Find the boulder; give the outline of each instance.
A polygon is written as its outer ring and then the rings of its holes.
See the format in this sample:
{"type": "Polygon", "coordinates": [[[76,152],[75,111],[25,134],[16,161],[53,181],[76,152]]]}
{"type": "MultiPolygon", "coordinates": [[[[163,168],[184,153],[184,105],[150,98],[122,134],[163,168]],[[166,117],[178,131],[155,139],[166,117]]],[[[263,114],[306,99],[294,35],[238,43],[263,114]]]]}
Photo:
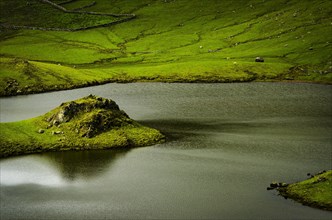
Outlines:
{"type": "Polygon", "coordinates": [[[52,135],[57,135],[65,133],[62,131],[52,131],[52,135]]]}
{"type": "Polygon", "coordinates": [[[255,60],[255,62],[264,62],[264,58],[260,57],[256,57],[255,60]]]}
{"type": "Polygon", "coordinates": [[[270,187],[275,188],[277,188],[279,184],[276,182],[272,182],[271,184],[270,182],[270,187]]]}
{"type": "Polygon", "coordinates": [[[287,187],[288,185],[289,184],[283,183],[278,183],[278,187],[287,187]]]}

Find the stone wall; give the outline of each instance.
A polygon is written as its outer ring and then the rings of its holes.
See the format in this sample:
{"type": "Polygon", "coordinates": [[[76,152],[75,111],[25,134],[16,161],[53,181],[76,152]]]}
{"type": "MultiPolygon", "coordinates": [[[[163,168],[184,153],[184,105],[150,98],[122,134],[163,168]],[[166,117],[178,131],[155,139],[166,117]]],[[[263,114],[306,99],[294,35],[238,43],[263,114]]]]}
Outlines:
{"type": "Polygon", "coordinates": [[[60,5],[62,5],[71,3],[77,0],[66,0],[68,1],[64,1],[57,4],[60,5]]]}
{"type": "Polygon", "coordinates": [[[121,23],[128,21],[135,18],[136,17],[128,17],[123,19],[111,22],[104,24],[97,25],[85,27],[77,28],[50,28],[38,27],[26,26],[10,25],[0,24],[1,29],[2,28],[15,30],[24,29],[34,30],[51,31],[65,31],[72,32],[86,30],[102,27],[105,27],[121,23]]]}
{"type": "Polygon", "coordinates": [[[2,28],[14,30],[25,29],[34,30],[51,31],[75,31],[75,29],[65,28],[49,28],[39,27],[27,26],[11,25],[4,24],[0,24],[1,29],[2,28]]]}
{"type": "Polygon", "coordinates": [[[48,0],[38,0],[41,2],[49,4],[58,9],[62,11],[67,12],[67,9],[55,3],[48,0]]]}
{"type": "Polygon", "coordinates": [[[74,11],[78,11],[82,10],[86,8],[92,7],[92,6],[96,5],[96,1],[94,1],[91,3],[86,5],[79,8],[73,9],[74,11]]]}
{"type": "MultiPolygon", "coordinates": [[[[83,14],[100,15],[110,16],[119,17],[134,17],[137,15],[133,14],[119,14],[107,13],[103,13],[88,11],[87,11],[69,10],[55,3],[48,0],[38,0],[45,3],[47,3],[60,10],[69,13],[76,13],[83,14]]],[[[96,4],[95,2],[94,4],[96,4]]]]}

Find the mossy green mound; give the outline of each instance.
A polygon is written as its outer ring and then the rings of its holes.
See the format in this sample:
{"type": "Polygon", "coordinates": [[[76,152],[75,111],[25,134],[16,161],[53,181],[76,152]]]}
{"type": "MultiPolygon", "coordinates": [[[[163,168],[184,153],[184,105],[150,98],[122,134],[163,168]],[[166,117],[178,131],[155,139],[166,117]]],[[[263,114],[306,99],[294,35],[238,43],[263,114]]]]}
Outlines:
{"type": "Polygon", "coordinates": [[[332,211],[332,170],[329,171],[316,175],[309,179],[304,181],[288,185],[287,187],[277,188],[281,195],[287,198],[290,198],[301,203],[305,205],[332,211]]]}
{"type": "Polygon", "coordinates": [[[42,116],[24,121],[0,124],[0,157],[5,157],[13,155],[50,151],[78,150],[99,149],[104,149],[116,147],[135,147],[151,145],[164,141],[164,136],[157,130],[143,126],[128,117],[126,113],[119,109],[118,105],[114,101],[90,95],[84,98],[62,104],[58,107],[42,116]]]}

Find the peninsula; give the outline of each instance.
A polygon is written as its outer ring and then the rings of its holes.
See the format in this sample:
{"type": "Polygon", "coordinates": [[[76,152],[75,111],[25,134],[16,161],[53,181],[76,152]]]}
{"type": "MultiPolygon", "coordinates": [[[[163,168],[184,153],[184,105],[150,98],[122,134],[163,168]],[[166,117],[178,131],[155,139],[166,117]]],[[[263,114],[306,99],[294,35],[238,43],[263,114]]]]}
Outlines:
{"type": "Polygon", "coordinates": [[[304,205],[326,210],[332,211],[332,189],[331,191],[332,183],[332,170],[327,171],[323,171],[315,175],[308,174],[310,178],[306,180],[291,184],[287,184],[283,187],[278,187],[279,193],[286,198],[289,198],[301,203],[304,205]]]}

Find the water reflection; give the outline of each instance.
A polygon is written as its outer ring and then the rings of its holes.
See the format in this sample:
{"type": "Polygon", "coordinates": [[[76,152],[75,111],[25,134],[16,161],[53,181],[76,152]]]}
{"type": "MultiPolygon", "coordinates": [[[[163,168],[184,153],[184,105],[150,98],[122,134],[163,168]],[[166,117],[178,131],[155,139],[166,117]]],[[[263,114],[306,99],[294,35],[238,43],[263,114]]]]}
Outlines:
{"type": "Polygon", "coordinates": [[[73,152],[75,151],[61,152],[53,152],[45,153],[40,156],[44,157],[58,169],[58,171],[66,181],[74,181],[78,179],[90,179],[95,178],[99,176],[109,169],[114,165],[117,160],[123,158],[131,149],[113,149],[111,150],[99,150],[81,151],[73,152]]]}
{"type": "Polygon", "coordinates": [[[0,99],[1,120],[11,121],[39,115],[57,106],[62,102],[75,99],[91,93],[114,99],[133,118],[144,124],[161,130],[169,139],[165,144],[149,147],[124,151],[76,152],[51,153],[1,159],[0,219],[166,219],[331,219],[331,213],[309,208],[293,202],[285,200],[266,190],[266,186],[273,180],[289,182],[294,182],[304,179],[307,172],[316,172],[331,167],[332,120],[331,116],[332,102],[331,86],[303,84],[260,83],[240,84],[140,84],[114,84],[75,90],[6,99],[0,99]]]}
{"type": "Polygon", "coordinates": [[[64,152],[51,152],[40,154],[20,156],[12,158],[2,159],[0,161],[0,184],[10,186],[26,184],[31,184],[49,186],[62,186],[70,183],[83,181],[84,182],[96,178],[112,168],[116,163],[116,161],[124,157],[131,149],[113,149],[111,150],[97,150],[74,152],[70,151],[64,152]]]}

